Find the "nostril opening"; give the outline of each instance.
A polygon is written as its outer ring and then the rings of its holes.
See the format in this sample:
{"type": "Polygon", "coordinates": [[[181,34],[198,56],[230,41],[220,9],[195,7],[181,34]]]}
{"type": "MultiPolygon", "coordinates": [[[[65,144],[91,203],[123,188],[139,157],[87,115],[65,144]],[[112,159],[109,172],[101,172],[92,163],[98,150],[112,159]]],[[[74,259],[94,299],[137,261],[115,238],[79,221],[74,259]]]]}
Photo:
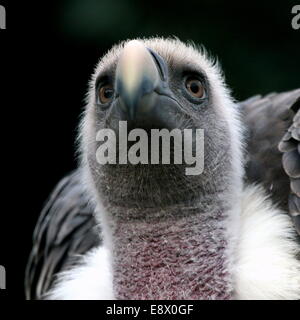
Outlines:
{"type": "Polygon", "coordinates": [[[165,62],[161,56],[149,48],[147,48],[150,53],[152,56],[156,64],[162,81],[166,81],[167,79],[167,68],[165,62]]]}

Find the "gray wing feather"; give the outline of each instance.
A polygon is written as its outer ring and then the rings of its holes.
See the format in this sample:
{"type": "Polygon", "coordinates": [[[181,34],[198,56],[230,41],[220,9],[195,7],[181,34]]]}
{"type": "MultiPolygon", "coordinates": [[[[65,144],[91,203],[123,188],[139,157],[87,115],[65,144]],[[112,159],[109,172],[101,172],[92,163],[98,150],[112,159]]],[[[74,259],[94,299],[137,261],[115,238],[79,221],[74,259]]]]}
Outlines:
{"type": "Polygon", "coordinates": [[[50,289],[56,274],[71,267],[77,260],[79,254],[83,254],[94,247],[100,245],[101,241],[99,235],[100,233],[93,215],[94,209],[88,200],[83,190],[80,178],[80,172],[77,170],[60,181],[52,193],[41,214],[36,226],[33,237],[33,248],[29,258],[26,270],[25,283],[26,299],[41,299],[43,295],[50,289]]]}
{"type": "Polygon", "coordinates": [[[262,183],[269,192],[273,200],[283,209],[289,212],[294,222],[297,231],[300,236],[300,200],[299,195],[300,189],[299,185],[300,171],[300,113],[299,109],[300,101],[300,89],[279,94],[273,93],[264,97],[258,96],[248,99],[240,104],[243,112],[243,119],[247,128],[246,139],[247,150],[246,179],[251,182],[257,182],[262,183]]]}
{"type": "Polygon", "coordinates": [[[289,211],[291,215],[297,230],[300,235],[300,96],[295,103],[291,107],[294,113],[293,121],[284,137],[283,138],[280,143],[279,146],[280,151],[283,152],[283,167],[290,180],[290,188],[291,192],[289,196],[289,211]]]}

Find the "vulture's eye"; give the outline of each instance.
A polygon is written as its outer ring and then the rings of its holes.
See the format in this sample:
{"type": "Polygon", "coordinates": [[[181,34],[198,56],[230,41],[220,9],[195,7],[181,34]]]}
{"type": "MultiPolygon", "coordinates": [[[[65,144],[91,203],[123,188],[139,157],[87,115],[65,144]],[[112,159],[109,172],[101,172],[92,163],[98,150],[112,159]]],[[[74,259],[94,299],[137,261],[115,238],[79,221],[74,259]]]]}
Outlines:
{"type": "Polygon", "coordinates": [[[185,83],[185,86],[188,92],[192,97],[196,98],[201,99],[205,98],[206,94],[205,89],[202,83],[199,79],[195,78],[188,78],[185,83]]]}
{"type": "Polygon", "coordinates": [[[112,99],[114,92],[112,85],[103,85],[99,90],[99,99],[100,103],[104,104],[108,103],[112,99]]]}

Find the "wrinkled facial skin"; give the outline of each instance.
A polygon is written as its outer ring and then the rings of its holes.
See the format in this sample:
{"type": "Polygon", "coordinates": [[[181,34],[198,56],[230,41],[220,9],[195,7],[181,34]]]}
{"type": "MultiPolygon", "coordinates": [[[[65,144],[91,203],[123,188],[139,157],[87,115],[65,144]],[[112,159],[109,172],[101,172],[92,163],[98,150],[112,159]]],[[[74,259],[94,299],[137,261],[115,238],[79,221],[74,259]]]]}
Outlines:
{"type": "Polygon", "coordinates": [[[87,162],[95,185],[104,203],[121,206],[144,207],[162,207],[177,204],[185,204],[189,205],[199,198],[203,206],[209,205],[215,199],[214,194],[224,190],[230,179],[231,170],[230,143],[230,136],[227,122],[223,119],[215,106],[211,88],[214,84],[210,82],[208,76],[196,63],[192,64],[184,59],[178,60],[167,55],[163,52],[153,51],[164,65],[156,67],[163,69],[163,76],[160,72],[161,82],[158,89],[154,89],[155,101],[150,112],[137,114],[133,120],[128,117],[120,105],[121,96],[116,92],[117,80],[117,67],[122,51],[118,52],[112,61],[97,73],[93,91],[94,99],[93,104],[88,107],[89,118],[92,123],[89,140],[87,162]],[[104,128],[114,129],[117,138],[119,120],[128,120],[128,128],[159,129],[165,128],[169,130],[176,129],[204,129],[204,170],[200,175],[188,176],[185,173],[186,164],[178,165],[173,164],[167,165],[144,165],[140,164],[136,165],[129,164],[125,165],[100,165],[96,159],[96,151],[100,144],[95,139],[97,131],[104,128]],[[204,87],[206,95],[204,99],[196,99],[190,95],[185,86],[186,80],[191,77],[199,79],[204,87]],[[100,104],[98,97],[99,88],[103,83],[111,85],[115,92],[108,104],[100,104]]]}

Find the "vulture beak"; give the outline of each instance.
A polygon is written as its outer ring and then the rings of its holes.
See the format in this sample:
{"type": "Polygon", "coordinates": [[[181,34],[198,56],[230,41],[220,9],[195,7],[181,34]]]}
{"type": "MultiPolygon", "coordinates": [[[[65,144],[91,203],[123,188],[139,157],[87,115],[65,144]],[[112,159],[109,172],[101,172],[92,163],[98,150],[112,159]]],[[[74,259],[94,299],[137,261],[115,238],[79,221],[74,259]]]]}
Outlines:
{"type": "Polygon", "coordinates": [[[167,87],[166,78],[167,67],[164,61],[158,54],[144,46],[140,41],[134,40],[127,43],[123,50],[117,65],[116,72],[116,93],[119,100],[119,107],[124,115],[126,120],[135,120],[139,118],[143,118],[155,107],[158,97],[158,95],[163,93],[163,89],[167,87]]]}

